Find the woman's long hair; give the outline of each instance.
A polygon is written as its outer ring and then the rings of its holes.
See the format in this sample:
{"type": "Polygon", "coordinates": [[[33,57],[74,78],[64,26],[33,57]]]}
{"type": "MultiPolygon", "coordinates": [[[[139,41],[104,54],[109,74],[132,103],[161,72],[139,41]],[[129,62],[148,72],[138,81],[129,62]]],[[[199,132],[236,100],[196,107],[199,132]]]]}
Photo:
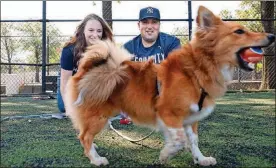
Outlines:
{"type": "Polygon", "coordinates": [[[100,22],[103,28],[102,40],[108,39],[114,42],[112,30],[111,29],[107,23],[107,22],[102,19],[102,18],[95,14],[90,14],[86,16],[77,28],[74,35],[70,40],[70,41],[66,43],[64,47],[66,47],[72,44],[74,44],[75,45],[74,50],[74,61],[77,65],[77,63],[86,49],[87,45],[84,33],[84,29],[86,25],[89,20],[96,20],[100,22]]]}

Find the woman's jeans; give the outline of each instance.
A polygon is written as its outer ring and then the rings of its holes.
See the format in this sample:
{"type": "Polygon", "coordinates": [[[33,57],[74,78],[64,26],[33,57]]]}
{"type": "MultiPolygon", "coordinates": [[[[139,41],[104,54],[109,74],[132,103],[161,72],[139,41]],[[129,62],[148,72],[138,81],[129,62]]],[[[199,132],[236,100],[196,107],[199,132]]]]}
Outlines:
{"type": "Polygon", "coordinates": [[[60,72],[57,78],[57,102],[59,110],[61,113],[65,113],[65,109],[63,100],[61,95],[60,88],[60,72]]]}

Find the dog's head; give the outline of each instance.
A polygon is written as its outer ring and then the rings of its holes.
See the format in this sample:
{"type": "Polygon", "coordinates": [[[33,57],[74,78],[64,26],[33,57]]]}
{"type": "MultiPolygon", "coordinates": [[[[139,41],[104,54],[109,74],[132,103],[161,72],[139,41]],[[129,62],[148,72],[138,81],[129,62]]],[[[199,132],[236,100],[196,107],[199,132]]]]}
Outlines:
{"type": "Polygon", "coordinates": [[[230,22],[222,21],[219,17],[214,15],[211,11],[201,5],[198,10],[198,15],[196,21],[198,26],[197,31],[193,40],[195,48],[199,49],[204,52],[204,55],[208,55],[214,57],[213,59],[220,68],[223,69],[223,67],[232,67],[236,66],[241,68],[241,69],[249,71],[253,70],[252,65],[249,60],[242,58],[242,53],[248,49],[253,47],[261,50],[260,48],[268,46],[275,41],[275,36],[271,34],[256,32],[252,32],[247,29],[243,26],[239,24],[234,22],[230,22]]]}

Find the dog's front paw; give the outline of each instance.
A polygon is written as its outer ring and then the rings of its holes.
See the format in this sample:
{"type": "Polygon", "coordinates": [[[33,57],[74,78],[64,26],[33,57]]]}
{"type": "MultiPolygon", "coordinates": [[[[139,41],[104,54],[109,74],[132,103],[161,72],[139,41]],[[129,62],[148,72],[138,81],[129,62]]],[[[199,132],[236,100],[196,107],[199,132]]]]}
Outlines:
{"type": "Polygon", "coordinates": [[[166,164],[169,158],[169,156],[167,152],[161,151],[159,158],[160,164],[166,164]]]}
{"type": "Polygon", "coordinates": [[[211,157],[205,157],[197,161],[195,161],[195,162],[202,166],[206,166],[215,165],[217,163],[215,158],[211,157]]]}
{"type": "Polygon", "coordinates": [[[164,149],[166,150],[162,150],[159,157],[160,164],[166,164],[170,158],[174,156],[177,152],[177,150],[173,151],[171,149],[171,151],[164,149]]]}
{"type": "Polygon", "coordinates": [[[90,163],[96,165],[96,166],[105,165],[109,164],[108,159],[107,161],[106,157],[97,157],[97,158],[93,160],[92,159],[90,163]]]}

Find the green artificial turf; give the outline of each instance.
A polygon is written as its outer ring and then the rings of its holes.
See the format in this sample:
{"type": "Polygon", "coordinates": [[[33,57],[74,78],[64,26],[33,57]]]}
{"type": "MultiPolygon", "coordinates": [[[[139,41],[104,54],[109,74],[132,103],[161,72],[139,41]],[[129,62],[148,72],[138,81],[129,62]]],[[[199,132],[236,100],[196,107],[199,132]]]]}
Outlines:
{"type": "MultiPolygon", "coordinates": [[[[276,158],[275,139],[275,92],[258,92],[256,93],[228,93],[222,98],[218,100],[215,110],[209,117],[200,123],[199,128],[199,146],[202,152],[206,156],[212,156],[216,158],[218,164],[213,167],[275,167],[276,158]]],[[[1,167],[92,167],[88,159],[83,155],[83,150],[69,119],[51,119],[32,118],[28,119],[18,119],[1,121],[1,167]]],[[[132,143],[120,137],[113,130],[106,129],[96,137],[95,142],[99,147],[97,150],[100,155],[108,158],[110,167],[201,167],[197,165],[194,165],[191,153],[182,150],[165,165],[159,165],[158,159],[160,151],[164,145],[163,136],[159,133],[155,133],[147,139],[138,143],[132,143]]],[[[8,116],[41,114],[54,113],[58,112],[56,100],[34,100],[30,97],[1,97],[1,119],[8,116]]],[[[115,120],[113,126],[132,138],[141,138],[147,134],[152,130],[146,128],[133,125],[121,125],[115,120]]]]}

